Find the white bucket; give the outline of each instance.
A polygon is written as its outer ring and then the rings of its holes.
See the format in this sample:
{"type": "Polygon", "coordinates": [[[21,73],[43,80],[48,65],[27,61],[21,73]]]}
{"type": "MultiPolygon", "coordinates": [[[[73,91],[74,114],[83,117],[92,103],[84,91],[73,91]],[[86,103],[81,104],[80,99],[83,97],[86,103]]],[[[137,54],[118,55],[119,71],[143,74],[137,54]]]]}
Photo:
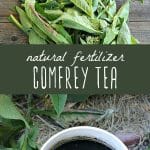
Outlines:
{"type": "Polygon", "coordinates": [[[55,147],[60,143],[63,141],[70,141],[71,139],[75,139],[79,137],[83,138],[87,139],[85,138],[95,139],[101,143],[105,143],[106,146],[115,150],[128,150],[127,148],[117,137],[110,133],[105,130],[93,127],[83,126],[79,126],[81,127],[75,127],[67,129],[64,130],[51,137],[43,146],[41,149],[42,150],[49,150],[54,147],[55,147]]]}

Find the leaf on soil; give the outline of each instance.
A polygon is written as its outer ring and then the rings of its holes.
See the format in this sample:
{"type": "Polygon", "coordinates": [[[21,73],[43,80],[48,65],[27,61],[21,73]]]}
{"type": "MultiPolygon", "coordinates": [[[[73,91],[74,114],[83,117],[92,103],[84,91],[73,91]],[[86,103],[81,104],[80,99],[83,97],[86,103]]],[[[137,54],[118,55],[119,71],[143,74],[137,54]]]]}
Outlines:
{"type": "Polygon", "coordinates": [[[49,111],[41,110],[35,110],[34,113],[36,114],[49,116],[50,117],[61,124],[65,127],[67,127],[74,124],[82,124],[93,123],[93,121],[98,122],[98,121],[102,121],[103,119],[107,119],[115,112],[111,110],[108,110],[104,111],[88,110],[73,110],[62,112],[59,118],[57,117],[56,113],[52,112],[54,111],[47,110],[49,111]]]}
{"type": "Polygon", "coordinates": [[[16,120],[20,120],[24,122],[27,128],[30,128],[29,125],[25,119],[21,114],[12,101],[10,97],[6,95],[0,94],[0,117],[4,118],[5,119],[16,120]]]}
{"type": "Polygon", "coordinates": [[[67,98],[67,94],[50,94],[50,97],[56,112],[57,112],[57,113],[59,117],[62,112],[63,112],[65,104],[66,104],[67,98]]]}

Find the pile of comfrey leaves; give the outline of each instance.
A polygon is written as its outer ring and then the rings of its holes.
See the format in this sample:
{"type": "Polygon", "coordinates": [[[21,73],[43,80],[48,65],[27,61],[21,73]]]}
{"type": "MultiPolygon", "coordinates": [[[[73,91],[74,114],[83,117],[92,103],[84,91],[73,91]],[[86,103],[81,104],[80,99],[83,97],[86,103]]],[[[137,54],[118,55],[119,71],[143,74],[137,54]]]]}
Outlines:
{"type": "Polygon", "coordinates": [[[43,1],[37,0],[25,0],[22,4],[22,8],[16,7],[16,10],[19,15],[19,21],[17,20],[11,14],[10,18],[16,25],[28,35],[30,44],[46,44],[50,43],[63,44],[135,44],[139,42],[131,35],[127,22],[129,14],[130,1],[128,0],[126,2],[117,12],[116,7],[116,0],[49,0],[43,1]]]}
{"type": "MultiPolygon", "coordinates": [[[[25,0],[21,3],[21,7],[16,6],[15,10],[18,13],[19,19],[17,19],[12,15],[10,15],[9,19],[28,36],[29,42],[31,44],[137,44],[138,40],[131,35],[129,28],[127,24],[129,13],[130,1],[128,0],[121,7],[118,11],[116,8],[116,0],[49,0],[43,1],[37,0],[25,0]]],[[[17,107],[13,101],[12,96],[0,95],[0,149],[5,150],[34,150],[39,149],[36,143],[36,139],[38,135],[38,129],[36,125],[32,119],[32,113],[35,115],[41,111],[32,111],[32,103],[33,97],[29,95],[26,99],[27,101],[27,107],[26,111],[22,111],[17,107]]],[[[49,94],[49,99],[53,105],[53,106],[47,114],[54,119],[58,119],[64,115],[69,114],[67,113],[63,114],[64,107],[66,103],[66,101],[70,99],[76,101],[85,100],[87,97],[87,95],[77,95],[55,94],[49,94]]],[[[81,112],[71,112],[69,115],[73,114],[84,117],[87,116],[85,112],[81,112]]],[[[96,117],[99,118],[100,113],[95,113],[96,117]]]]}

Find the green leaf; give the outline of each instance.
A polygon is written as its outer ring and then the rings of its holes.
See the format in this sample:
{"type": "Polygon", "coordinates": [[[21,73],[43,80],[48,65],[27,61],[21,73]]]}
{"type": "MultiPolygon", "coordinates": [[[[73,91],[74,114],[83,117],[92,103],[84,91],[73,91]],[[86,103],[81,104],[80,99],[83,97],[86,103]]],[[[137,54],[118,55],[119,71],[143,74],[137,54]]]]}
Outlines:
{"type": "Polygon", "coordinates": [[[58,9],[57,10],[53,9],[55,10],[51,9],[46,9],[46,8],[41,6],[41,3],[36,3],[35,6],[36,11],[41,15],[47,19],[51,21],[56,19],[61,16],[63,12],[62,11],[58,9]]]}
{"type": "Polygon", "coordinates": [[[80,30],[90,33],[96,34],[100,34],[100,31],[95,30],[92,26],[92,24],[89,19],[85,16],[80,16],[80,15],[76,13],[77,14],[72,15],[65,13],[64,12],[64,16],[63,14],[61,18],[60,16],[60,20],[62,20],[62,25],[65,27],[74,29],[79,30],[80,30]]]}
{"type": "Polygon", "coordinates": [[[111,20],[113,17],[116,13],[116,1],[114,0],[110,0],[110,3],[109,1],[107,12],[110,17],[111,15],[111,20]]]}
{"type": "Polygon", "coordinates": [[[140,42],[133,36],[131,36],[131,44],[139,44],[140,42]]]}
{"type": "Polygon", "coordinates": [[[73,42],[71,36],[69,34],[62,25],[54,24],[52,25],[55,30],[66,38],[69,43],[72,44],[73,42]]]}
{"type": "Polygon", "coordinates": [[[37,33],[32,30],[31,32],[30,30],[29,37],[29,43],[32,44],[47,44],[45,40],[40,37],[37,33]]]}
{"type": "Polygon", "coordinates": [[[20,7],[16,6],[16,10],[19,15],[19,18],[21,23],[24,28],[25,31],[27,32],[31,30],[32,28],[32,24],[30,20],[28,18],[25,12],[24,13],[24,9],[23,11],[20,7]]]}
{"type": "Polygon", "coordinates": [[[49,20],[54,20],[59,18],[63,13],[61,10],[45,10],[45,14],[49,17],[47,18],[52,18],[49,20]]]}
{"type": "Polygon", "coordinates": [[[37,35],[46,41],[48,41],[48,39],[47,35],[42,32],[36,25],[33,25],[32,29],[37,33],[35,34],[39,34],[37,35]]]}
{"type": "Polygon", "coordinates": [[[98,0],[93,0],[92,4],[93,8],[93,12],[95,12],[97,10],[98,6],[98,0]]]}
{"type": "Polygon", "coordinates": [[[119,17],[117,18],[121,18],[124,19],[125,23],[128,19],[129,15],[130,4],[129,0],[127,0],[127,1],[118,11],[116,15],[119,17]]]}
{"type": "MultiPolygon", "coordinates": [[[[43,3],[39,3],[40,6],[43,7],[44,9],[47,9],[47,10],[56,10],[56,9],[60,9],[64,7],[64,5],[67,3],[68,4],[67,2],[64,1],[68,1],[68,0],[57,0],[57,1],[56,0],[46,0],[46,2],[43,2],[43,3]]],[[[70,0],[69,0],[70,1],[70,0]]]]}
{"type": "Polygon", "coordinates": [[[11,100],[12,99],[8,96],[1,94],[0,95],[0,117],[1,117],[5,119],[15,120],[19,120],[23,121],[27,128],[30,128],[29,125],[21,114],[11,100]]]}
{"type": "Polygon", "coordinates": [[[115,28],[116,27],[119,20],[120,19],[124,20],[124,22],[127,22],[129,15],[130,4],[129,0],[127,0],[127,1],[118,11],[114,18],[113,22],[113,26],[111,27],[115,28]]]}
{"type": "Polygon", "coordinates": [[[72,4],[73,2],[75,6],[79,8],[88,15],[92,17],[93,15],[92,6],[90,1],[92,0],[71,0],[72,4]]]}
{"type": "Polygon", "coordinates": [[[131,44],[131,34],[128,26],[126,22],[123,22],[122,26],[118,34],[117,40],[117,44],[131,44]]]}
{"type": "Polygon", "coordinates": [[[22,136],[20,138],[18,142],[18,149],[23,150],[38,150],[36,141],[38,136],[39,132],[38,128],[34,127],[30,128],[32,129],[26,129],[22,136]]]}
{"type": "Polygon", "coordinates": [[[87,124],[92,125],[93,121],[98,122],[103,120],[104,119],[108,119],[114,114],[115,110],[111,109],[107,109],[106,111],[89,110],[73,110],[62,112],[59,118],[57,117],[56,113],[53,113],[55,112],[48,110],[50,111],[36,110],[34,112],[35,114],[44,115],[48,116],[55,120],[64,127],[69,127],[71,125],[72,127],[75,123],[75,125],[80,123],[81,124],[87,124]]]}
{"type": "Polygon", "coordinates": [[[26,33],[26,30],[25,32],[24,28],[18,20],[12,15],[10,15],[8,19],[9,19],[9,21],[13,23],[20,29],[26,33]]]}
{"type": "Polygon", "coordinates": [[[50,94],[50,97],[54,107],[58,115],[58,116],[63,112],[65,104],[66,104],[67,99],[67,95],[65,94],[50,94]]]}

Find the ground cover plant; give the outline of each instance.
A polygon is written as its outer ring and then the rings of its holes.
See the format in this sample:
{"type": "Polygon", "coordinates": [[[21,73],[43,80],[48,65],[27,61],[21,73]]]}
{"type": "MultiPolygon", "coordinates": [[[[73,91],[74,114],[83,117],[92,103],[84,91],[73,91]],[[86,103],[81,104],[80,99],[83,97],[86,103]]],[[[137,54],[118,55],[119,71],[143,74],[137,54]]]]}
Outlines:
{"type": "MultiPolygon", "coordinates": [[[[20,18],[10,15],[9,20],[12,22],[28,36],[29,44],[139,44],[138,40],[133,36],[132,36],[129,28],[127,23],[128,21],[130,6],[130,1],[128,0],[118,9],[117,8],[115,0],[45,0],[23,0],[20,6],[16,6],[15,10],[20,18]]],[[[42,114],[46,115],[57,121],[61,122],[61,126],[63,126],[63,122],[73,120],[76,118],[78,118],[80,122],[88,121],[88,117],[100,120],[107,115],[111,114],[112,110],[106,112],[96,111],[81,111],[63,112],[67,100],[71,100],[77,102],[87,99],[88,95],[78,95],[56,94],[48,94],[47,96],[49,101],[53,104],[53,107],[49,108],[48,111],[32,108],[33,95],[27,95],[27,108],[25,111],[21,111],[13,102],[12,96],[0,95],[0,149],[15,150],[33,150],[40,149],[36,143],[36,139],[38,135],[38,129],[35,123],[32,119],[31,115],[42,114]]]]}

